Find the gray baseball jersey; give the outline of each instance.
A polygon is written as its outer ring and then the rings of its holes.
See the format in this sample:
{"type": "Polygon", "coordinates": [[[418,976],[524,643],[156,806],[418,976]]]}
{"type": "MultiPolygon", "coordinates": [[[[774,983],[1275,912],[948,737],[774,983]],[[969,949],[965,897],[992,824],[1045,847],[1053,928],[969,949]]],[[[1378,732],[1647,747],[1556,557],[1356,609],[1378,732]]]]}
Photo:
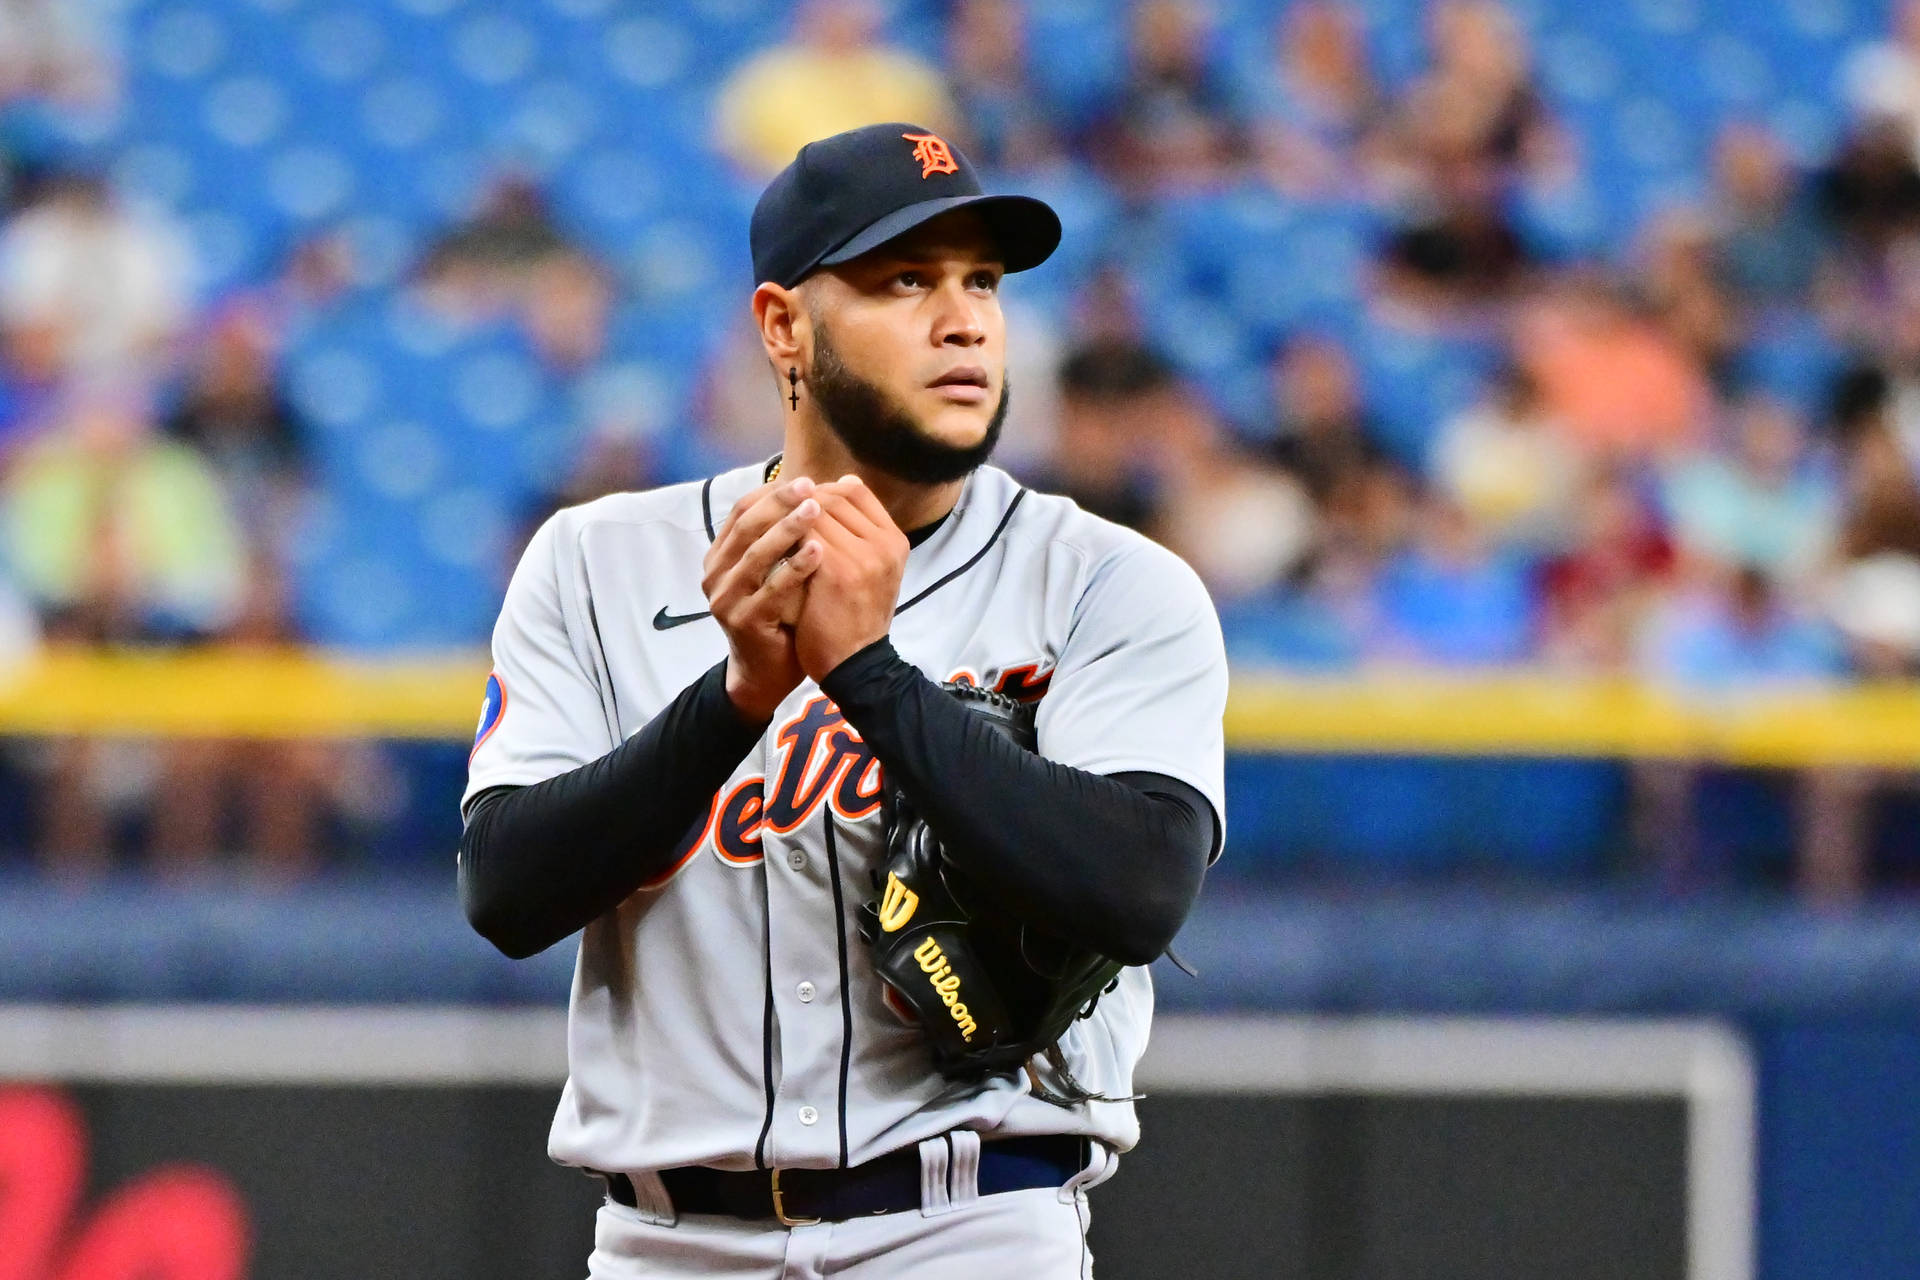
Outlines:
{"type": "MultiPolygon", "coordinates": [[[[580,942],[569,1012],[569,1076],[550,1135],[550,1154],[561,1163],[631,1173],[692,1164],[731,1169],[850,1166],[957,1127],[1007,1134],[1085,1133],[1119,1152],[1136,1142],[1138,1123],[1130,1103],[1088,1102],[1069,1111],[1030,1095],[1024,1078],[958,1086],[935,1074],[918,1030],[895,1012],[865,956],[855,917],[883,855],[880,767],[833,705],[810,680],[791,693],[665,873],[587,927],[580,942]]],[[[1153,771],[1190,784],[1224,815],[1222,718],[1228,682],[1218,621],[1202,585],[1181,560],[1144,538],[985,466],[968,479],[952,515],[909,555],[891,636],[898,653],[937,681],[963,676],[1037,702],[1040,754],[1092,772],[1153,771]]],[[[591,762],[631,735],[728,651],[701,592],[702,559],[731,504],[762,481],[758,464],[695,483],[606,498],[555,514],[534,536],[511,582],[493,638],[494,667],[463,804],[490,787],[531,784],[591,762]]],[[[1153,997],[1148,971],[1133,967],[1062,1042],[1073,1073],[1092,1091],[1124,1098],[1147,1038],[1153,997]]]]}

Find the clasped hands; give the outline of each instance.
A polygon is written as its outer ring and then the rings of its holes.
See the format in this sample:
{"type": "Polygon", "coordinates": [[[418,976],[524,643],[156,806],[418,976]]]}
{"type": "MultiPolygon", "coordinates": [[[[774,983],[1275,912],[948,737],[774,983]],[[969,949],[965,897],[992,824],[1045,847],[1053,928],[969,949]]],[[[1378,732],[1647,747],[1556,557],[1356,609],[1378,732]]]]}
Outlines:
{"type": "Polygon", "coordinates": [[[856,475],[821,484],[803,476],[764,485],[741,498],[726,517],[704,559],[702,588],[730,646],[725,688],[744,718],[766,721],[803,678],[819,680],[848,657],[888,634],[910,544],[873,493],[856,475]]]}

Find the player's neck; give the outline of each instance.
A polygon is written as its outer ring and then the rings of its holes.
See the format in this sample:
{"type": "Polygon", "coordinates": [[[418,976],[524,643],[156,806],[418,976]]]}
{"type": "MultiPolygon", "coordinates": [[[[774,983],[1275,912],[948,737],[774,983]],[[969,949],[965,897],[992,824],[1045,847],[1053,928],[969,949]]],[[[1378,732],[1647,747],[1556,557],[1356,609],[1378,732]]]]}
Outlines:
{"type": "Polygon", "coordinates": [[[952,510],[966,481],[962,479],[936,485],[913,484],[857,462],[833,433],[823,428],[813,439],[805,438],[810,434],[796,429],[788,430],[779,474],[782,481],[804,475],[820,483],[856,473],[880,501],[898,528],[907,533],[939,520],[952,510]]]}

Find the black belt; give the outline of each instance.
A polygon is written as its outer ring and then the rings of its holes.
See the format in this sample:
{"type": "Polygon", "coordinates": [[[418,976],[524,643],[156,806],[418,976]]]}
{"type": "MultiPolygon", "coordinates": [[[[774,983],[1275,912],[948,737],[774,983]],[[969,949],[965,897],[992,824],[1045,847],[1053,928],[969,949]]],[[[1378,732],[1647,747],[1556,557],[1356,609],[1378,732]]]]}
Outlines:
{"type": "MultiPolygon", "coordinates": [[[[789,1226],[919,1209],[922,1203],[921,1164],[917,1147],[906,1147],[851,1168],[724,1171],[698,1166],[664,1169],[659,1175],[677,1213],[716,1214],[751,1220],[776,1219],[789,1226]]],[[[1060,1187],[1088,1165],[1088,1140],[1078,1136],[1052,1135],[985,1140],[981,1145],[977,1183],[980,1196],[1041,1187],[1060,1187]]],[[[632,1180],[625,1174],[603,1174],[612,1200],[630,1208],[638,1207],[632,1180]]]]}

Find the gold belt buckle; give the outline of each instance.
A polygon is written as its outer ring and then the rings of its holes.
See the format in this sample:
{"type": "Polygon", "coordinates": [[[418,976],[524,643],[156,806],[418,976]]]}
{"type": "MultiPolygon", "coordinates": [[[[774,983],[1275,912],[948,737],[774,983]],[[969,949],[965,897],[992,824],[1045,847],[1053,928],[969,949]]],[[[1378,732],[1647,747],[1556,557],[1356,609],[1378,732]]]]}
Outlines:
{"type": "Polygon", "coordinates": [[[776,1168],[771,1170],[771,1199],[776,1218],[782,1225],[790,1228],[800,1226],[818,1224],[823,1220],[817,1217],[794,1218],[788,1216],[784,1209],[783,1192],[780,1184],[781,1170],[776,1168]]]}

